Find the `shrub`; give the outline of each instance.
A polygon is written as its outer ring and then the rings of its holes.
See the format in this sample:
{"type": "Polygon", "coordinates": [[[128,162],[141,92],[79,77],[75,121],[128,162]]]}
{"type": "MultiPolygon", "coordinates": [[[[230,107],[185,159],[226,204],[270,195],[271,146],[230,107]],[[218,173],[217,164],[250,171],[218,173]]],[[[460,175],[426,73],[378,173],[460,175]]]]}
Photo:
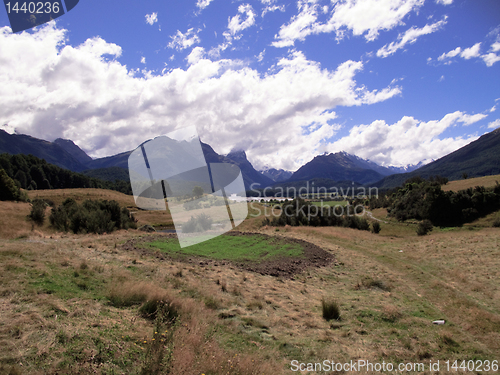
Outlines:
{"type": "Polygon", "coordinates": [[[378,234],[380,232],[381,228],[380,223],[377,221],[376,221],[372,223],[372,232],[376,234],[378,234]]]}
{"type": "Polygon", "coordinates": [[[209,216],[203,213],[195,217],[191,217],[187,222],[182,225],[182,232],[185,233],[202,232],[210,229],[212,225],[213,220],[209,216]]]}
{"type": "Polygon", "coordinates": [[[420,236],[427,235],[431,230],[432,232],[433,227],[432,223],[428,220],[424,220],[418,224],[416,232],[418,233],[416,234],[420,236]]]}
{"type": "Polygon", "coordinates": [[[80,206],[74,199],[68,198],[58,208],[52,208],[49,219],[51,223],[57,230],[66,231],[70,230],[76,233],[94,233],[101,234],[105,232],[111,232],[116,229],[125,229],[137,227],[135,219],[126,208],[120,208],[119,204],[115,201],[100,200],[96,201],[86,200],[80,206]]]}
{"type": "Polygon", "coordinates": [[[497,216],[493,222],[493,227],[497,227],[496,228],[500,227],[500,216],[497,216]]]}
{"type": "Polygon", "coordinates": [[[340,320],[340,310],[338,305],[336,301],[331,300],[327,301],[324,299],[322,299],[322,314],[324,319],[328,321],[331,320],[340,320]]]}
{"type": "Polygon", "coordinates": [[[60,206],[56,208],[52,208],[51,213],[49,217],[50,224],[57,230],[67,232],[69,229],[69,220],[68,215],[64,207],[60,206]]]}
{"type": "Polygon", "coordinates": [[[31,211],[28,217],[37,224],[41,226],[44,223],[45,219],[45,212],[46,204],[43,200],[39,199],[35,199],[31,204],[31,211]]]}

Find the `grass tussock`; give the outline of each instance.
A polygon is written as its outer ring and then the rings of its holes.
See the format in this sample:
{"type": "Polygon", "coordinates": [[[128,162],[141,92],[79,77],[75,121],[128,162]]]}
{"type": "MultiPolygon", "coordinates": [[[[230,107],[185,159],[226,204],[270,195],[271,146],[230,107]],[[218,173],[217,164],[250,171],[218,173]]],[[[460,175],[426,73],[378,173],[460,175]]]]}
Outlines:
{"type": "Polygon", "coordinates": [[[340,312],[340,308],[337,302],[337,301],[331,299],[327,300],[326,299],[322,299],[321,303],[322,307],[322,314],[323,318],[327,321],[334,320],[340,320],[341,318],[340,312]]]}
{"type": "Polygon", "coordinates": [[[113,307],[128,307],[136,305],[140,305],[147,302],[153,305],[151,301],[166,301],[171,299],[168,294],[167,291],[149,282],[135,282],[130,281],[126,282],[123,282],[110,288],[107,294],[107,297],[113,307]]]}
{"type": "Polygon", "coordinates": [[[356,284],[354,288],[355,290],[368,289],[378,289],[384,291],[390,291],[392,290],[392,286],[387,282],[379,279],[375,279],[371,277],[365,276],[356,284]]]}

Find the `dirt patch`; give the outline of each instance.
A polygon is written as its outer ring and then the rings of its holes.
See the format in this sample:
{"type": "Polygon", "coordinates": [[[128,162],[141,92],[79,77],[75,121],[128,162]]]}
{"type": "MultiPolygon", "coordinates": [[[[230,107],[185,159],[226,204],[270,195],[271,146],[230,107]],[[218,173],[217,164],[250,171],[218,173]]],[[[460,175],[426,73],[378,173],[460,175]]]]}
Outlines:
{"type": "MultiPolygon", "coordinates": [[[[291,278],[296,274],[300,273],[308,268],[324,267],[332,263],[337,263],[334,255],[326,251],[318,246],[303,240],[297,239],[280,237],[281,242],[293,244],[299,244],[303,250],[303,258],[297,258],[283,257],[265,261],[257,262],[237,262],[226,260],[215,260],[207,258],[194,256],[186,256],[176,257],[175,259],[188,263],[206,266],[210,265],[215,266],[233,265],[241,269],[258,273],[262,275],[269,275],[277,277],[291,278]]],[[[168,238],[176,238],[176,234],[155,234],[127,241],[122,247],[125,250],[138,252],[142,255],[153,255],[162,260],[171,259],[168,254],[158,251],[143,248],[140,244],[168,238]]],[[[260,236],[266,239],[274,237],[265,234],[246,232],[232,231],[224,234],[226,236],[260,236]]]]}

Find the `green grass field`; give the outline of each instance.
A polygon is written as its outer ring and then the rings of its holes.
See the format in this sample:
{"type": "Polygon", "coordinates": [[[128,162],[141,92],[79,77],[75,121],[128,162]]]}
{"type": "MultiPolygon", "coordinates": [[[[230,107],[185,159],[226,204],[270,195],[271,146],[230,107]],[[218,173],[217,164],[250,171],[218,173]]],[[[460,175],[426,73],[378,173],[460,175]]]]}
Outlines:
{"type": "Polygon", "coordinates": [[[172,256],[200,256],[220,260],[243,261],[249,261],[256,262],[285,257],[301,257],[303,253],[302,245],[288,243],[281,239],[268,237],[257,234],[253,235],[235,236],[223,235],[196,245],[180,248],[178,240],[174,238],[151,242],[144,244],[145,247],[157,249],[172,256]]]}

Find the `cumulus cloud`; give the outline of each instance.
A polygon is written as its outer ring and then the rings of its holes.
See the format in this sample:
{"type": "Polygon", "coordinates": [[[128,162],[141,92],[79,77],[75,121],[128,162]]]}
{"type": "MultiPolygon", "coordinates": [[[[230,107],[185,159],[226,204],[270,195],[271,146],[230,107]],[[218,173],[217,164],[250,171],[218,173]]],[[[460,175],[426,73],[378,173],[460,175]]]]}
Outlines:
{"type": "Polygon", "coordinates": [[[158,19],[157,14],[158,13],[154,12],[153,13],[145,16],[146,20],[146,21],[149,25],[153,25],[154,23],[158,22],[158,19]]]}
{"type": "Polygon", "coordinates": [[[453,0],[436,0],[436,3],[444,5],[451,5],[453,2],[453,0]]]}
{"type": "Polygon", "coordinates": [[[363,35],[367,41],[376,40],[381,30],[389,30],[403,23],[403,18],[413,11],[417,11],[423,4],[425,0],[341,0],[336,2],[328,20],[324,22],[318,20],[318,16],[324,12],[324,6],[321,6],[317,0],[298,0],[298,7],[299,13],[293,17],[289,23],[281,26],[279,33],[275,37],[273,46],[278,47],[292,46],[296,40],[303,41],[308,35],[335,32],[338,40],[343,39],[347,30],[357,37],[363,35]]]}
{"type": "Polygon", "coordinates": [[[338,128],[334,123],[336,107],[366,105],[386,100],[400,93],[401,89],[394,85],[371,90],[356,83],[356,74],[363,69],[363,63],[358,61],[346,61],[333,70],[322,69],[318,63],[309,60],[300,52],[295,51],[279,61],[272,71],[262,74],[242,63],[231,60],[207,60],[201,47],[195,47],[188,58],[190,65],[185,69],[172,69],[161,75],[149,73],[139,77],[116,59],[121,54],[121,48],[100,38],[91,39],[78,46],[67,45],[65,32],[50,24],[31,33],[12,34],[5,28],[0,29],[0,46],[2,62],[0,73],[0,123],[5,128],[49,140],[60,137],[71,139],[94,157],[101,157],[136,148],[143,141],[188,125],[196,125],[203,141],[209,143],[220,153],[229,152],[233,147],[245,149],[250,159],[258,167],[267,164],[289,169],[298,168],[297,157],[312,158],[320,146],[333,136],[338,128]]]}
{"type": "Polygon", "coordinates": [[[238,35],[241,31],[250,27],[255,24],[255,20],[256,14],[253,9],[251,5],[247,4],[243,4],[238,7],[238,14],[228,20],[228,30],[222,34],[230,41],[234,38],[238,39],[238,35]]]}
{"type": "Polygon", "coordinates": [[[415,43],[420,36],[429,34],[439,30],[446,24],[446,17],[445,19],[429,25],[429,23],[422,28],[413,27],[407,30],[404,34],[400,34],[398,37],[397,42],[392,42],[384,46],[377,51],[377,56],[385,58],[393,54],[398,50],[404,48],[407,44],[411,44],[415,43]]]}
{"type": "Polygon", "coordinates": [[[345,151],[370,160],[385,166],[402,166],[410,164],[415,164],[421,161],[432,161],[446,155],[464,146],[477,138],[476,136],[463,137],[450,137],[439,139],[445,130],[459,123],[469,124],[478,117],[471,116],[459,111],[447,114],[439,120],[423,122],[409,116],[405,116],[395,124],[388,124],[382,120],[378,120],[366,125],[353,126],[348,135],[340,139],[329,146],[330,152],[345,151]]]}
{"type": "Polygon", "coordinates": [[[200,39],[197,34],[200,30],[196,31],[192,28],[189,28],[184,35],[181,31],[177,30],[177,33],[173,36],[169,37],[173,40],[168,44],[168,47],[179,50],[183,50],[192,46],[195,44],[200,42],[200,39]]]}

